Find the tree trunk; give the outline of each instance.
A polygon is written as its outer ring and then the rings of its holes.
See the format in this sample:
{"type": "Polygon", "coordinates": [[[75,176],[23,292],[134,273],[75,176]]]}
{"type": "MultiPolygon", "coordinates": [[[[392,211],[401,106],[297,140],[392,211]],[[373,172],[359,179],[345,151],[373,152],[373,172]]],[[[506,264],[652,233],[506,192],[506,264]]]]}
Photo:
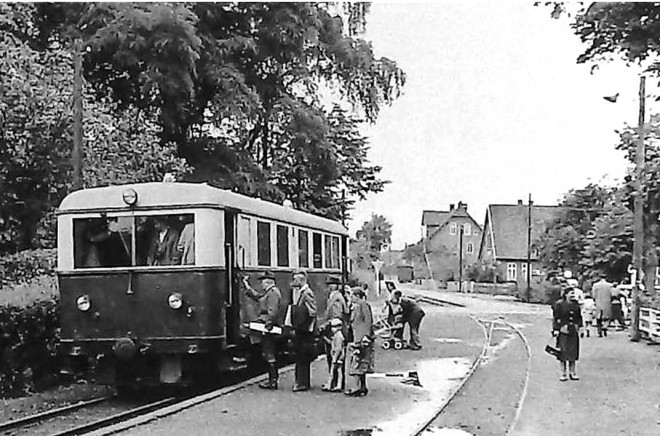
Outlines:
{"type": "Polygon", "coordinates": [[[651,248],[646,252],[646,261],[644,267],[644,284],[646,291],[649,295],[654,296],[655,294],[655,281],[656,277],[655,275],[656,269],[658,265],[658,257],[656,253],[655,249],[651,248]]]}

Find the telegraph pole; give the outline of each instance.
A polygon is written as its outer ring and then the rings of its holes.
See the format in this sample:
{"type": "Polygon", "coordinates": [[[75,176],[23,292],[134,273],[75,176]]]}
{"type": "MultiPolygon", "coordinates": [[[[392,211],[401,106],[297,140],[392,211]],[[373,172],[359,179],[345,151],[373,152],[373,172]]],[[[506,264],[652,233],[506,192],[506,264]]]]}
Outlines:
{"type": "Polygon", "coordinates": [[[526,273],[526,284],[527,282],[526,294],[527,302],[530,302],[531,298],[531,240],[532,206],[532,202],[531,193],[529,193],[528,200],[528,211],[527,234],[527,253],[526,266],[527,264],[526,273]]]}
{"type": "Polygon", "coordinates": [[[459,292],[462,292],[463,264],[463,243],[464,227],[462,223],[459,227],[459,289],[458,287],[459,292]]]}
{"type": "Polygon", "coordinates": [[[73,98],[74,102],[73,109],[74,136],[73,141],[73,146],[71,158],[72,172],[72,187],[74,191],[83,188],[83,177],[82,172],[83,162],[82,155],[83,143],[82,120],[82,44],[79,38],[75,40],[73,58],[74,56],[74,69],[73,98]]]}
{"type": "Polygon", "coordinates": [[[639,88],[639,112],[638,133],[639,135],[635,155],[635,173],[634,222],[634,233],[633,262],[636,273],[636,279],[633,288],[633,296],[631,319],[631,341],[639,341],[640,337],[639,324],[640,299],[642,278],[643,262],[643,247],[644,235],[643,212],[643,185],[642,181],[644,172],[645,156],[644,124],[645,120],[645,76],[641,76],[639,88]]]}

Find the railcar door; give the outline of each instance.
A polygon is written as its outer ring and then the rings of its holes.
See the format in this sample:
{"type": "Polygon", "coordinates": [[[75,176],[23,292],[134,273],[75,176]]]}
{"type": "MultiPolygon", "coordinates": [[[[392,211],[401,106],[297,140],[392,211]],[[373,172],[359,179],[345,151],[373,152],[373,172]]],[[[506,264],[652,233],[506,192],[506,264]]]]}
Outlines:
{"type": "Polygon", "coordinates": [[[226,275],[226,300],[225,304],[226,310],[226,331],[228,343],[231,345],[237,343],[240,337],[240,282],[239,271],[237,267],[237,260],[235,255],[236,237],[236,222],[238,211],[231,209],[226,209],[224,222],[225,224],[225,253],[226,275]]]}

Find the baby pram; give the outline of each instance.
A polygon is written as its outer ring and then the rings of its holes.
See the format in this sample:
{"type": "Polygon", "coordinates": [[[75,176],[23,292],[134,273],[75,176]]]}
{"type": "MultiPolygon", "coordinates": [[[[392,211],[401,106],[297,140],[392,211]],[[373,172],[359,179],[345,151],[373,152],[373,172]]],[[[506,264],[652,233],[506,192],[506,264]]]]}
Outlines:
{"type": "Polygon", "coordinates": [[[400,316],[395,317],[393,325],[388,321],[388,317],[385,315],[379,318],[374,325],[375,334],[381,339],[381,347],[386,350],[393,348],[396,350],[400,350],[404,348],[404,344],[402,340],[404,326],[400,316]]]}

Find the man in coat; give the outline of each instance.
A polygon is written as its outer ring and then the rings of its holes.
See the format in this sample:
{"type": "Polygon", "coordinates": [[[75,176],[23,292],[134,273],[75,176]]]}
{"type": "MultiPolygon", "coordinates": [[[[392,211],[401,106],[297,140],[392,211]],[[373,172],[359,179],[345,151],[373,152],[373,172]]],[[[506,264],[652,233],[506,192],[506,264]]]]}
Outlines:
{"type": "Polygon", "coordinates": [[[314,341],[314,335],[316,327],[317,306],[314,293],[307,283],[307,273],[303,270],[298,270],[293,273],[292,294],[292,304],[288,312],[285,323],[293,328],[294,332],[295,374],[294,392],[306,391],[311,388],[311,362],[316,357],[314,341]]]}
{"type": "Polygon", "coordinates": [[[607,324],[612,315],[612,305],[611,301],[612,297],[612,286],[605,278],[604,274],[600,274],[600,280],[593,285],[592,292],[595,301],[596,311],[597,330],[599,337],[607,336],[607,324]]]}
{"type": "Polygon", "coordinates": [[[394,290],[391,299],[392,303],[400,305],[402,311],[401,315],[403,324],[408,323],[410,331],[410,349],[414,350],[418,350],[422,348],[419,336],[419,329],[425,313],[421,307],[413,300],[402,296],[401,290],[394,290]]]}
{"type": "Polygon", "coordinates": [[[254,343],[260,343],[262,357],[266,362],[268,366],[268,381],[260,384],[259,387],[265,389],[277,389],[278,385],[278,370],[276,361],[277,353],[277,336],[268,332],[273,329],[272,328],[279,325],[279,317],[281,298],[281,293],[275,283],[275,277],[272,272],[266,271],[259,276],[262,292],[257,292],[251,287],[247,276],[243,277],[244,290],[249,297],[258,303],[258,311],[257,321],[262,322],[266,331],[267,332],[251,334],[251,338],[254,343]]]}
{"type": "Polygon", "coordinates": [[[157,216],[154,220],[155,233],[151,242],[147,258],[147,264],[151,266],[172,265],[177,265],[180,261],[181,255],[177,248],[179,239],[179,235],[177,231],[171,227],[166,217],[162,216],[157,216]]]}

